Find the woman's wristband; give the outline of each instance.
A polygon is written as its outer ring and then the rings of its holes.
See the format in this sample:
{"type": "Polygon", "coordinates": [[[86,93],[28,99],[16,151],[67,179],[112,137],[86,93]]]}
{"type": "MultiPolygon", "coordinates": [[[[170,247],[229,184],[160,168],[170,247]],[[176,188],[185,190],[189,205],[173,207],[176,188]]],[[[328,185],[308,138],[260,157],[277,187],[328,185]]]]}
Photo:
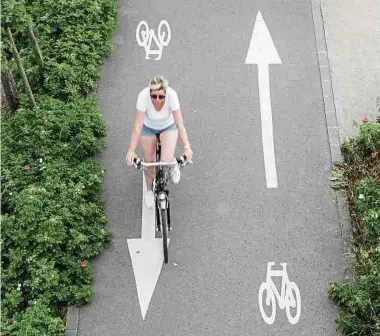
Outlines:
{"type": "Polygon", "coordinates": [[[189,146],[191,145],[187,144],[183,146],[183,149],[187,149],[191,147],[189,146]]]}

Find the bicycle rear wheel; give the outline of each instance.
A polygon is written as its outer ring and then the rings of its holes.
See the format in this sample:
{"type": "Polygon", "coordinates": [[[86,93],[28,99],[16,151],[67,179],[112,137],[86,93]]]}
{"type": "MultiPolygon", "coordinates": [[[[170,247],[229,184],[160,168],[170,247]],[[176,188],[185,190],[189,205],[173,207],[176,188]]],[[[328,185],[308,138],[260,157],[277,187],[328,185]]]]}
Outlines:
{"type": "Polygon", "coordinates": [[[164,259],[165,263],[168,263],[168,230],[167,213],[167,209],[161,209],[159,210],[160,214],[160,219],[162,238],[164,255],[164,259]]]}

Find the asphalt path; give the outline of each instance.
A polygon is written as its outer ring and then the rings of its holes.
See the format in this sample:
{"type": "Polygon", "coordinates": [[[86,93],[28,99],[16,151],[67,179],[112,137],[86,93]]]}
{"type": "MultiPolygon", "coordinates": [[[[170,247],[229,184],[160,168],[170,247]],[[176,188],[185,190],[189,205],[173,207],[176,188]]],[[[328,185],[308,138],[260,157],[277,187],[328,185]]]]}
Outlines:
{"type": "MultiPolygon", "coordinates": [[[[112,56],[105,60],[99,87],[99,106],[103,113],[108,126],[107,149],[98,159],[106,169],[103,195],[110,227],[115,236],[110,248],[94,260],[96,294],[92,303],[80,309],[79,333],[84,336],[167,335],[337,335],[333,322],[338,312],[327,298],[329,280],[341,279],[344,265],[337,211],[328,179],[331,164],[311,6],[307,0],[237,1],[132,0],[119,2],[121,7],[118,25],[113,41],[115,50],[112,56]],[[178,94],[194,156],[194,164],[186,166],[179,185],[171,185],[173,230],[170,234],[169,264],[163,265],[144,320],[141,314],[127,238],[140,238],[142,211],[142,172],[125,166],[124,161],[133,125],[137,95],[153,75],[163,74],[178,94]],[[257,65],[244,64],[256,18],[260,10],[283,64],[269,65],[270,91],[278,188],[267,188],[263,152],[257,65]],[[281,269],[280,263],[287,263],[287,277],[298,286],[301,298],[301,314],[297,323],[291,324],[278,304],[274,324],[267,324],[260,313],[258,296],[260,285],[266,281],[268,262],[276,262],[275,269],[281,269]],[[145,59],[145,50],[136,42],[136,28],[143,19],[155,32],[162,19],[170,24],[171,38],[169,45],[164,47],[161,60],[145,59]]],[[[280,292],[282,279],[273,277],[273,281],[280,292]]]]}

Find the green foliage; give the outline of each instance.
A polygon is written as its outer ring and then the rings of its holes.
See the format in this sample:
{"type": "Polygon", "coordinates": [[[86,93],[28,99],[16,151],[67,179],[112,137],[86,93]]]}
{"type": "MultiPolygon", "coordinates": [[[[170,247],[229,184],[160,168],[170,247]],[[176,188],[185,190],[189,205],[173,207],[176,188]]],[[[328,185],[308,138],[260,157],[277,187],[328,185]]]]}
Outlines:
{"type": "Polygon", "coordinates": [[[343,311],[336,320],[339,329],[346,335],[357,335],[365,336],[380,335],[380,153],[380,118],[374,121],[363,123],[360,127],[360,134],[356,137],[345,141],[342,146],[343,162],[338,162],[331,176],[334,188],[346,190],[353,226],[353,240],[351,246],[352,267],[354,275],[349,283],[341,283],[333,281],[329,290],[329,297],[337,303],[343,311]]]}
{"type": "Polygon", "coordinates": [[[91,278],[81,277],[80,261],[89,259],[102,251],[104,243],[109,240],[109,233],[103,228],[107,221],[102,211],[102,203],[100,197],[103,171],[98,163],[91,158],[84,159],[94,152],[99,142],[96,136],[104,135],[105,129],[100,115],[90,101],[83,101],[67,105],[51,99],[44,107],[47,109],[21,110],[5,119],[2,126],[6,131],[3,137],[2,165],[2,193],[6,195],[3,201],[9,212],[2,217],[3,239],[3,287],[6,291],[20,276],[24,281],[27,296],[31,299],[46,292],[58,297],[68,299],[70,293],[67,289],[65,295],[59,294],[63,289],[80,280],[88,284],[91,278]],[[58,277],[57,269],[69,272],[67,277],[58,277]],[[31,170],[24,170],[25,165],[30,165],[31,170]],[[21,257],[28,251],[29,258],[21,257]],[[90,141],[81,141],[87,137],[90,141]],[[73,266],[77,271],[69,270],[73,266]],[[47,135],[41,136],[42,131],[47,135]],[[40,117],[47,116],[45,120],[40,117]]]}
{"type": "Polygon", "coordinates": [[[71,99],[83,95],[95,89],[97,80],[100,74],[99,69],[103,57],[110,54],[112,50],[112,44],[103,42],[108,41],[116,24],[116,8],[115,3],[108,0],[100,0],[88,2],[84,0],[71,2],[51,0],[44,2],[44,7],[40,6],[38,1],[33,7],[34,18],[39,18],[36,22],[36,29],[40,36],[44,54],[48,60],[46,64],[46,71],[50,74],[44,78],[44,89],[49,95],[71,99]],[[43,13],[40,12],[43,7],[43,13]]]}
{"type": "Polygon", "coordinates": [[[329,297],[334,300],[343,311],[339,316],[336,321],[339,327],[345,335],[378,335],[380,332],[380,242],[376,245],[372,246],[361,246],[353,248],[355,271],[356,275],[352,283],[341,283],[333,281],[329,290],[329,297]]]}
{"type": "Polygon", "coordinates": [[[117,5],[113,0],[39,1],[17,1],[3,0],[1,13],[2,21],[9,20],[12,33],[33,92],[37,98],[38,108],[32,109],[26,97],[6,33],[2,27],[2,59],[7,58],[6,67],[16,78],[21,94],[21,102],[18,110],[2,118],[1,149],[1,220],[2,226],[1,251],[1,332],[5,335],[63,335],[66,309],[68,305],[82,305],[90,302],[94,294],[92,286],[93,275],[91,259],[103,251],[112,238],[112,233],[105,228],[107,221],[101,196],[104,171],[93,157],[105,149],[106,124],[97,106],[97,99],[88,95],[95,89],[103,57],[112,52],[111,35],[116,25],[117,5]],[[26,24],[31,24],[43,55],[44,63],[43,67],[37,66],[35,54],[26,32],[26,24]]]}
{"type": "Polygon", "coordinates": [[[345,310],[336,320],[336,322],[339,326],[342,332],[346,335],[377,335],[380,330],[380,324],[378,320],[378,312],[376,313],[373,309],[373,303],[368,291],[364,286],[364,282],[360,282],[359,285],[355,286],[347,284],[341,284],[336,282],[332,282],[330,291],[329,292],[330,298],[337,302],[339,307],[345,310]]]}
{"type": "Polygon", "coordinates": [[[355,187],[356,210],[360,216],[362,220],[364,232],[366,234],[366,238],[369,242],[373,242],[380,241],[380,184],[376,183],[372,178],[367,178],[358,182],[355,187]]]}
{"type": "Polygon", "coordinates": [[[55,336],[62,335],[65,330],[65,326],[63,320],[58,317],[54,317],[51,310],[44,299],[38,299],[31,302],[30,306],[26,310],[25,312],[17,313],[14,315],[13,319],[2,320],[1,324],[2,334],[5,335],[27,335],[33,336],[50,335],[55,336]]]}
{"type": "Polygon", "coordinates": [[[19,1],[4,0],[1,4],[1,9],[2,13],[1,14],[2,22],[7,22],[11,23],[12,31],[13,34],[18,34],[24,32],[26,25],[32,21],[32,17],[28,14],[24,5],[19,1]]]}
{"type": "MultiPolygon", "coordinates": [[[[2,145],[1,158],[6,164],[2,166],[2,188],[7,190],[8,195],[21,190],[30,184],[48,179],[49,171],[54,170],[54,175],[62,177],[68,170],[63,161],[71,162],[76,169],[82,169],[78,163],[105,149],[104,137],[106,133],[106,126],[94,99],[82,99],[66,104],[58,100],[50,98],[44,98],[39,109],[20,108],[16,113],[8,115],[2,122],[2,145]],[[31,170],[25,170],[28,165],[31,170]],[[66,169],[59,174],[60,169],[66,169]]],[[[89,182],[94,183],[100,183],[92,173],[89,182]]],[[[98,188],[93,193],[99,193],[98,188]]],[[[73,175],[79,175],[73,171],[73,175]]],[[[88,175],[89,172],[82,172],[88,175]]]]}
{"type": "Polygon", "coordinates": [[[374,159],[380,151],[380,122],[366,122],[360,126],[360,132],[358,136],[354,138],[345,141],[342,146],[341,150],[344,162],[351,165],[355,167],[358,166],[360,167],[362,161],[366,161],[374,159]]]}
{"type": "MultiPolygon", "coordinates": [[[[344,141],[341,147],[342,161],[336,163],[336,166],[330,177],[332,183],[332,187],[337,190],[344,190],[350,187],[359,180],[368,176],[372,176],[375,181],[380,181],[380,117],[378,121],[368,122],[364,124],[360,125],[360,132],[358,136],[344,141]]],[[[353,200],[349,199],[350,203],[353,200]]]]}
{"type": "MultiPolygon", "coordinates": [[[[20,53],[30,83],[33,91],[36,95],[45,94],[64,100],[71,100],[85,96],[90,92],[96,89],[103,57],[109,55],[112,51],[111,37],[116,25],[118,6],[113,0],[96,0],[92,1],[84,0],[69,1],[59,0],[43,0],[28,1],[24,4],[15,5],[13,11],[9,9],[9,0],[4,0],[6,10],[2,14],[2,20],[11,12],[10,19],[12,32],[20,53]],[[44,65],[42,69],[37,65],[35,55],[25,29],[26,22],[30,22],[32,26],[44,59],[44,65]]],[[[17,75],[16,66],[14,62],[9,64],[17,75]]],[[[22,90],[20,76],[16,77],[22,90]]],[[[6,36],[2,28],[2,36],[6,41],[6,36]]]]}
{"type": "MultiPolygon", "coordinates": [[[[103,203],[101,199],[101,185],[104,172],[101,167],[91,156],[105,148],[102,138],[106,135],[105,124],[94,100],[83,99],[67,104],[55,99],[45,98],[39,109],[22,108],[4,118],[2,125],[2,191],[2,210],[6,210],[2,217],[2,316],[7,319],[28,309],[29,302],[42,298],[47,301],[53,312],[59,315],[60,309],[70,304],[84,304],[90,302],[94,293],[90,283],[93,279],[92,269],[88,261],[101,252],[112,237],[111,232],[104,228],[107,223],[103,210],[103,203]],[[22,288],[14,288],[18,283],[22,288]]],[[[20,327],[28,321],[27,315],[20,317],[20,327]]]]}

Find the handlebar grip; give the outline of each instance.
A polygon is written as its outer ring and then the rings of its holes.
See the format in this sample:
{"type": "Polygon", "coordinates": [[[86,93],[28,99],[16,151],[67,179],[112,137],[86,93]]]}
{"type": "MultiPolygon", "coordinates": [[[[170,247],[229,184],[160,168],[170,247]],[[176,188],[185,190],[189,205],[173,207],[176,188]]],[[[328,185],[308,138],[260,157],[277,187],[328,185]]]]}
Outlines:
{"type": "Polygon", "coordinates": [[[133,159],[133,163],[135,167],[139,169],[140,167],[141,169],[141,159],[137,157],[133,159]]]}
{"type": "Polygon", "coordinates": [[[187,159],[186,155],[181,155],[178,159],[178,163],[182,166],[184,166],[187,160],[187,159]]]}

